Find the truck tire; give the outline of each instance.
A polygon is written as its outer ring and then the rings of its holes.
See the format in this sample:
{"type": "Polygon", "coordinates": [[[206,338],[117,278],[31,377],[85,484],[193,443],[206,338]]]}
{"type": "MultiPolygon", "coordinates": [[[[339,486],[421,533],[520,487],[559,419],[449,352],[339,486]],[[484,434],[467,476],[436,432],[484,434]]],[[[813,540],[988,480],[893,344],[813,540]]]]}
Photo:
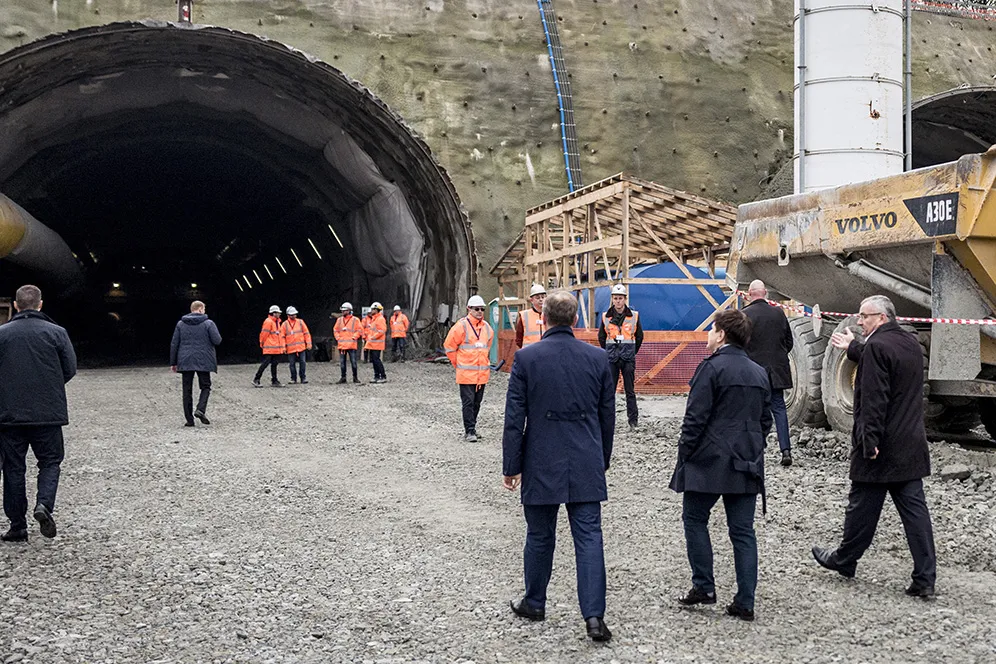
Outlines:
{"type": "Polygon", "coordinates": [[[794,318],[789,321],[794,341],[793,350],[788,354],[793,387],[784,391],[789,425],[817,428],[826,428],[827,424],[822,397],[821,375],[824,355],[827,348],[828,337],[824,335],[818,336],[814,333],[812,320],[808,318],[794,318]]]}
{"type": "MultiPolygon", "coordinates": [[[[825,351],[822,368],[822,390],[824,410],[828,424],[832,430],[844,433],[850,433],[853,427],[854,407],[854,386],[857,368],[857,364],[847,358],[846,349],[839,349],[829,345],[825,351]]],[[[857,332],[856,336],[859,340],[863,338],[857,325],[857,318],[853,316],[840,322],[833,332],[841,332],[848,327],[857,332]]]]}
{"type": "Polygon", "coordinates": [[[988,407],[979,408],[979,413],[982,423],[991,439],[996,440],[996,408],[994,408],[991,399],[987,399],[988,407]]]}

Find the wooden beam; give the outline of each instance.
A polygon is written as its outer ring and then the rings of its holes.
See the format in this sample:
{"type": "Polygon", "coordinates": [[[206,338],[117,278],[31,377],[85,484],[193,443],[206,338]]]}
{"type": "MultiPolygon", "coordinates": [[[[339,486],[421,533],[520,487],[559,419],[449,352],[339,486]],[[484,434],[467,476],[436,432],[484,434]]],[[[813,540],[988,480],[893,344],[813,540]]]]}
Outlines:
{"type": "Polygon", "coordinates": [[[630,190],[628,186],[624,189],[623,196],[622,237],[622,249],[621,258],[622,276],[625,280],[629,278],[630,260],[630,190]]]}
{"type": "Polygon", "coordinates": [[[525,222],[526,226],[530,226],[572,210],[597,201],[617,196],[626,189],[625,182],[617,182],[607,186],[569,200],[546,209],[527,214],[525,222]]]}
{"type": "Polygon", "coordinates": [[[606,248],[620,248],[622,240],[619,236],[613,236],[608,238],[586,243],[579,245],[575,245],[559,250],[552,250],[547,252],[535,254],[528,258],[524,259],[523,264],[529,266],[560,259],[566,256],[571,256],[601,249],[604,253],[606,248]]]}
{"type": "Polygon", "coordinates": [[[717,313],[728,308],[732,302],[736,300],[739,294],[735,291],[718,307],[697,327],[695,331],[701,331],[706,329],[711,324],[717,313]]]}

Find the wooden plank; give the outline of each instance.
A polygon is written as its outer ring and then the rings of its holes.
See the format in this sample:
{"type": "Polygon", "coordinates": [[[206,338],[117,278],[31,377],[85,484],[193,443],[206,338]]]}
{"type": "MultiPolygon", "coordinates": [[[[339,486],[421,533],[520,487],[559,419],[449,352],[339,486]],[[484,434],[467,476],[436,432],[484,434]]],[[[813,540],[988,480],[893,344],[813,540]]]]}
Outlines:
{"type": "Polygon", "coordinates": [[[704,330],[711,324],[717,313],[729,307],[730,303],[736,300],[739,294],[735,291],[723,302],[723,304],[711,313],[696,329],[696,331],[704,330]]]}
{"type": "Polygon", "coordinates": [[[624,189],[623,196],[622,229],[622,247],[621,258],[622,276],[625,280],[629,278],[630,260],[630,190],[628,186],[624,189]]]}
{"type": "Polygon", "coordinates": [[[622,239],[618,236],[614,236],[609,238],[598,240],[580,245],[574,245],[561,250],[555,250],[542,253],[537,253],[523,261],[524,265],[529,266],[560,259],[566,256],[576,255],[600,249],[604,252],[606,248],[616,248],[621,246],[622,239]]]}
{"type": "Polygon", "coordinates": [[[559,215],[565,212],[597,201],[616,196],[623,192],[626,188],[624,182],[617,182],[608,186],[577,197],[549,208],[527,214],[525,224],[530,226],[559,215]]]}
{"type": "MultiPolygon", "coordinates": [[[[691,280],[695,278],[685,265],[680,258],[678,258],[666,243],[664,243],[644,221],[638,214],[637,219],[647,232],[659,245],[671,260],[687,278],[691,280]]],[[[718,303],[706,289],[702,286],[698,286],[698,289],[707,301],[715,307],[719,307],[718,303]]]]}

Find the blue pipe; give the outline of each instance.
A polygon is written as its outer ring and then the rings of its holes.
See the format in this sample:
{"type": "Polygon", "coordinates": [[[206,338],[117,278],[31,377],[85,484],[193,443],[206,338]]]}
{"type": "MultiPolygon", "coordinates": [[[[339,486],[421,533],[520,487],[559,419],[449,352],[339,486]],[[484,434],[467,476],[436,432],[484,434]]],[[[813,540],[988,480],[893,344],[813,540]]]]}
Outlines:
{"type": "Polygon", "coordinates": [[[570,165],[568,143],[565,127],[565,116],[563,104],[563,98],[550,36],[543,5],[545,3],[549,4],[550,0],[537,0],[538,5],[548,48],[548,52],[555,85],[557,93],[563,149],[564,153],[565,165],[570,193],[575,191],[570,165]]]}

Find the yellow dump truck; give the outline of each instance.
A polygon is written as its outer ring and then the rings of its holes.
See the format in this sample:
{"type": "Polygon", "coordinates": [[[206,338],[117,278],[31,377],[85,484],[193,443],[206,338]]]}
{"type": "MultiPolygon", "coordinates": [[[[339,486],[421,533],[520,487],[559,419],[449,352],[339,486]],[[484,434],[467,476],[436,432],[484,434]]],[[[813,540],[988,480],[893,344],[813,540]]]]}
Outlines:
{"type": "Polygon", "coordinates": [[[762,279],[771,291],[828,314],[791,319],[796,345],[790,357],[795,388],[785,394],[791,423],[849,431],[853,418],[853,388],[855,365],[827,342],[833,330],[856,324],[856,313],[863,297],[885,293],[895,302],[898,316],[915,319],[901,322],[917,332],[924,350],[927,427],[939,432],[964,432],[982,422],[996,439],[996,325],[986,324],[996,309],[996,145],[983,155],[966,155],[957,161],[856,184],[741,205],[732,241],[727,277],[731,287],[743,290],[753,279],[762,279]]]}

